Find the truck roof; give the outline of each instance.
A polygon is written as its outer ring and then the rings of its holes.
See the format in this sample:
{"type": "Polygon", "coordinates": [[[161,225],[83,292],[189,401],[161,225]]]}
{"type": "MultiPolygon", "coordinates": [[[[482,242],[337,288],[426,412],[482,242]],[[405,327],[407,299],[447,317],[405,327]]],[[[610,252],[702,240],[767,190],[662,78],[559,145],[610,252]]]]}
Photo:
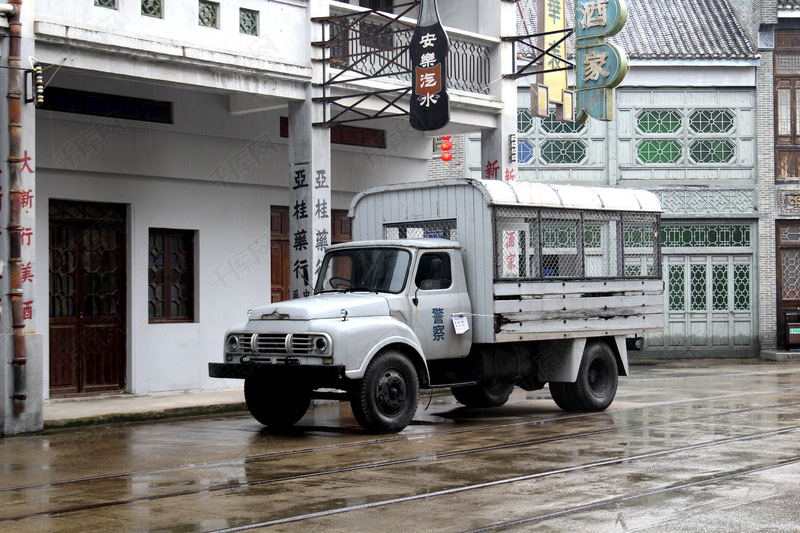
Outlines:
{"type": "Polygon", "coordinates": [[[460,186],[470,186],[480,189],[488,205],[524,206],[566,209],[582,209],[641,212],[662,212],[660,201],[654,193],[645,190],[607,187],[593,187],[514,181],[487,180],[466,178],[456,178],[407,183],[371,188],[361,192],[352,200],[350,213],[352,217],[356,204],[365,196],[384,191],[409,190],[445,186],[455,187],[460,186]]]}
{"type": "Polygon", "coordinates": [[[328,247],[328,250],[353,247],[399,247],[406,248],[411,247],[423,249],[461,248],[461,245],[456,241],[440,238],[423,238],[419,239],[397,239],[375,240],[356,241],[332,245],[328,247]]]}

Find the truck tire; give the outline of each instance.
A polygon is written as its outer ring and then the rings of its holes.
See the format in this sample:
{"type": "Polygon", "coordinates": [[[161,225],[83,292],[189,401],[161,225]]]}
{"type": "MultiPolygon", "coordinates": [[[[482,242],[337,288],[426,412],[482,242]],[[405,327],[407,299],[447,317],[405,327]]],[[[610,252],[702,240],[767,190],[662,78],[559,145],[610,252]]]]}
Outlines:
{"type": "Polygon", "coordinates": [[[514,384],[510,382],[495,379],[493,380],[483,381],[473,385],[464,386],[451,388],[452,393],[457,401],[467,407],[475,408],[496,407],[504,405],[507,401],[514,388],[514,384]]]}
{"type": "Polygon", "coordinates": [[[389,349],[380,353],[369,364],[362,380],[353,392],[351,403],[354,416],[361,426],[370,433],[382,434],[402,431],[411,421],[416,411],[419,397],[419,384],[416,369],[407,356],[396,350],[389,349]]]}
{"type": "Polygon", "coordinates": [[[260,423],[270,428],[279,429],[290,427],[300,420],[307,412],[311,399],[311,391],[299,385],[290,383],[282,384],[261,378],[255,377],[249,377],[245,379],[244,388],[245,401],[252,416],[260,423]]]}
{"type": "Polygon", "coordinates": [[[616,394],[618,383],[618,370],[614,353],[605,341],[591,341],[586,344],[579,369],[576,383],[550,383],[551,395],[558,406],[565,411],[595,412],[605,410],[613,401],[616,394]]]}

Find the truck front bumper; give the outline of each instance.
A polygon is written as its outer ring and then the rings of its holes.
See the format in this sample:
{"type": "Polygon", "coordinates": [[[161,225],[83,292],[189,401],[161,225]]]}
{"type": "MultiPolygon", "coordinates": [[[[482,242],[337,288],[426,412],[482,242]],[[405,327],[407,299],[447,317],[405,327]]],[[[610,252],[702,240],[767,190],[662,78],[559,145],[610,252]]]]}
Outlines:
{"type": "Polygon", "coordinates": [[[243,379],[252,377],[274,379],[300,380],[304,383],[310,385],[314,388],[325,387],[341,387],[345,381],[343,366],[265,364],[256,362],[246,364],[218,363],[209,363],[209,377],[243,379]]]}

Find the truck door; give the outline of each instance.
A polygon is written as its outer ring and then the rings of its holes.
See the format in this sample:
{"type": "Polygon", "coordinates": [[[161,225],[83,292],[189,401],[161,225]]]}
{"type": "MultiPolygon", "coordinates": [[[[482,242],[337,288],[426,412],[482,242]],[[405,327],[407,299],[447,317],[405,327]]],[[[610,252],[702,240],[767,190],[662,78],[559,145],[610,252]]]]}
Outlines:
{"type": "MultiPolygon", "coordinates": [[[[452,318],[454,314],[470,314],[471,308],[461,265],[455,263],[453,251],[443,250],[422,252],[418,260],[409,297],[412,301],[412,326],[422,346],[427,359],[434,359],[463,356],[469,352],[472,335],[471,330],[461,334],[456,333],[452,318]]],[[[472,319],[468,315],[468,322],[472,324],[472,319]]]]}

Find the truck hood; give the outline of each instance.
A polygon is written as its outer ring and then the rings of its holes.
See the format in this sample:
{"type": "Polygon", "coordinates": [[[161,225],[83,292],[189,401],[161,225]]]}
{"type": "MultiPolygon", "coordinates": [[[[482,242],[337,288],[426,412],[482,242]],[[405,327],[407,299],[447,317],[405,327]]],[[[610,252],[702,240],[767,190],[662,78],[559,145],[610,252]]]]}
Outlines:
{"type": "Polygon", "coordinates": [[[304,320],[338,318],[342,318],[342,310],[346,310],[348,318],[356,317],[385,316],[390,314],[390,308],[385,297],[372,293],[337,293],[333,294],[324,294],[270,304],[253,309],[250,316],[250,320],[304,320]]]}

